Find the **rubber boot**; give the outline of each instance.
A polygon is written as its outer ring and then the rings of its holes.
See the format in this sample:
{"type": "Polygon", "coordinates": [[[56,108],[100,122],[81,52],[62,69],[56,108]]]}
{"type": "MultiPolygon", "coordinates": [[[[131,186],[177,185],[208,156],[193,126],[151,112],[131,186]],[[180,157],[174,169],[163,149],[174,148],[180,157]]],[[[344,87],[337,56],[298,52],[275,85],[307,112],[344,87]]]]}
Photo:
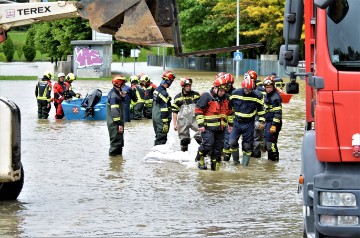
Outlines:
{"type": "Polygon", "coordinates": [[[222,152],[222,156],[224,161],[229,161],[231,156],[231,153],[227,152],[222,152]]]}
{"type": "Polygon", "coordinates": [[[257,150],[253,150],[251,156],[252,157],[257,158],[261,158],[261,153],[260,149],[255,149],[257,150]]]}
{"type": "Polygon", "coordinates": [[[196,156],[195,161],[198,162],[198,168],[201,170],[206,170],[207,168],[206,164],[205,163],[204,156],[202,152],[198,151],[196,156]]]}
{"type": "Polygon", "coordinates": [[[181,145],[181,151],[185,152],[188,151],[188,145],[181,145]]]}
{"type": "Polygon", "coordinates": [[[242,163],[243,166],[248,166],[250,159],[250,155],[248,155],[244,153],[243,152],[242,163]]]}
{"type": "Polygon", "coordinates": [[[268,152],[268,160],[275,161],[279,161],[279,152],[268,152]]]}
{"type": "Polygon", "coordinates": [[[236,165],[240,164],[239,157],[239,151],[237,148],[235,151],[234,149],[231,153],[231,154],[233,158],[234,164],[236,165]]]}
{"type": "Polygon", "coordinates": [[[217,159],[211,159],[211,170],[214,171],[218,171],[220,166],[220,161],[217,161],[217,159]]]}

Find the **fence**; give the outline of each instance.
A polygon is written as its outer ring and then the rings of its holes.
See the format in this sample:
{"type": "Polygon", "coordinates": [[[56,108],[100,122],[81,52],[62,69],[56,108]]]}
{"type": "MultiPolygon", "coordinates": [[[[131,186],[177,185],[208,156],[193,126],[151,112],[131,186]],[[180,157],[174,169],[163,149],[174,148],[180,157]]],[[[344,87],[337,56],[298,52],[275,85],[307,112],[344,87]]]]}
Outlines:
{"type": "MultiPolygon", "coordinates": [[[[236,61],[233,60],[233,58],[225,58],[219,57],[215,59],[208,57],[185,57],[165,56],[165,63],[166,67],[173,68],[179,68],[199,70],[209,71],[224,72],[228,72],[236,75],[236,61]],[[216,62],[212,61],[216,60],[216,62]]],[[[280,77],[289,77],[285,74],[283,66],[279,65],[279,61],[270,60],[248,59],[244,59],[239,62],[239,75],[246,73],[250,69],[254,70],[260,75],[268,75],[274,72],[280,77]]],[[[149,55],[148,58],[148,66],[163,66],[163,56],[155,55],[149,55]]],[[[288,72],[292,71],[299,72],[303,72],[303,68],[299,67],[288,67],[288,72]]]]}

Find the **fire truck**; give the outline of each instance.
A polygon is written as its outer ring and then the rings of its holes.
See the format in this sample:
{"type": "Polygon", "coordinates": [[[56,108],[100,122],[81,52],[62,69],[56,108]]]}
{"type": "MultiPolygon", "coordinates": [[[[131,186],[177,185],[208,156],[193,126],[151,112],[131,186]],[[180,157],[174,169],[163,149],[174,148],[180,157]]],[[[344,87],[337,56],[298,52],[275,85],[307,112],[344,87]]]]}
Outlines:
{"type": "Polygon", "coordinates": [[[360,18],[360,5],[358,0],[286,0],[284,16],[284,35],[285,43],[280,49],[280,59],[285,71],[290,77],[290,81],[286,86],[287,93],[299,93],[299,85],[296,81],[297,76],[306,76],[306,104],[305,127],[301,153],[301,169],[299,181],[299,190],[303,198],[303,217],[304,237],[360,237],[360,91],[360,29],[358,25],[360,18]],[[305,59],[306,69],[304,73],[288,72],[287,66],[297,66],[299,59],[299,46],[303,25],[305,29],[305,59]]]}
{"type": "MultiPolygon", "coordinates": [[[[176,0],[90,0],[72,1],[42,2],[33,0],[29,3],[11,3],[11,1],[0,1],[7,4],[0,4],[0,43],[6,40],[7,33],[12,27],[31,24],[41,22],[50,21],[75,17],[81,17],[89,20],[90,27],[99,32],[113,35],[117,40],[139,45],[160,46],[169,46],[174,47],[176,55],[182,54],[182,47],[178,22],[178,12],[176,0]]],[[[21,119],[19,107],[11,100],[0,96],[0,200],[13,200],[17,198],[21,191],[24,183],[24,170],[21,161],[21,119]]]]}

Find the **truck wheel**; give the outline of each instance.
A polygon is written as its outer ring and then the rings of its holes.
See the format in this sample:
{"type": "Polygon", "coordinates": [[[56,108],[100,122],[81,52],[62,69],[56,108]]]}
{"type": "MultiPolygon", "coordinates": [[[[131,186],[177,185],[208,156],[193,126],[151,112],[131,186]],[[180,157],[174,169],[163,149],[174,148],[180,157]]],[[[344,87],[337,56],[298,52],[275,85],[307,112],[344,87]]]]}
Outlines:
{"type": "Polygon", "coordinates": [[[24,174],[23,167],[21,167],[21,179],[15,182],[6,182],[0,183],[0,200],[16,200],[22,189],[24,181],[24,174]]]}

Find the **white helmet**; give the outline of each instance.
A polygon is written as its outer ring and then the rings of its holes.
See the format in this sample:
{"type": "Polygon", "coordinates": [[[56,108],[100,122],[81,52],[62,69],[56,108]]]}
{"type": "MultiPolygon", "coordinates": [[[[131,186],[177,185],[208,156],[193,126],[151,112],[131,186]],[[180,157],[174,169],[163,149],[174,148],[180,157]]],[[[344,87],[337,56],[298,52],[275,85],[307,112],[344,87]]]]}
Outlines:
{"type": "Polygon", "coordinates": [[[65,74],[63,73],[59,73],[58,76],[58,78],[63,77],[65,77],[65,74]]]}

